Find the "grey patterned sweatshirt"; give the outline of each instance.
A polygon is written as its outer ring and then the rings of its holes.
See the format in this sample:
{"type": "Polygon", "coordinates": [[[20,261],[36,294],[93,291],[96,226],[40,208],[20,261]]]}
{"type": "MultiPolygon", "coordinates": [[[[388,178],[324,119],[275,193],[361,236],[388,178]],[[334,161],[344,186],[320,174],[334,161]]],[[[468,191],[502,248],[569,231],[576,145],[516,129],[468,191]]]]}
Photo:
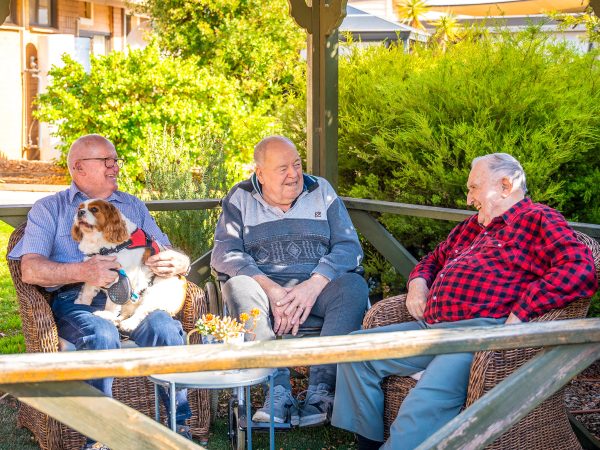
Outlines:
{"type": "Polygon", "coordinates": [[[261,194],[261,186],[255,176],[234,186],[222,202],[222,212],[217,225],[211,263],[214,269],[231,277],[239,275],[255,276],[263,274],[281,284],[294,279],[302,282],[316,272],[332,280],[344,273],[354,270],[361,262],[363,254],[357,235],[344,204],[325,179],[304,174],[304,190],[287,212],[266,203],[261,194]]]}

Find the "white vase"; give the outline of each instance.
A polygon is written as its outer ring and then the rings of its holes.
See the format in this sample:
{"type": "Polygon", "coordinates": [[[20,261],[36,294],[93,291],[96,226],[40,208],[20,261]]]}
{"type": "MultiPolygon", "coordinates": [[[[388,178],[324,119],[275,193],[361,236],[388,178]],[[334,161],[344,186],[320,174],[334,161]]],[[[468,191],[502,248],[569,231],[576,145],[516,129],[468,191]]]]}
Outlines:
{"type": "Polygon", "coordinates": [[[203,344],[220,344],[224,343],[239,344],[244,342],[244,337],[245,333],[241,332],[237,336],[228,338],[224,340],[222,339],[217,339],[213,334],[205,335],[200,336],[203,344]]]}

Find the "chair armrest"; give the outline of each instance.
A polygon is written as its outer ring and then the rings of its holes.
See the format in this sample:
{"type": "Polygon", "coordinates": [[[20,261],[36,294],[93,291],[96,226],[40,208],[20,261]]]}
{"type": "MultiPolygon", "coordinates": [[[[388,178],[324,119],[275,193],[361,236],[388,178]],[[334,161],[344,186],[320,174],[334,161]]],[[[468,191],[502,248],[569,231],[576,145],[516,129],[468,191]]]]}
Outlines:
{"type": "Polygon", "coordinates": [[[49,296],[42,293],[38,287],[21,282],[20,277],[13,280],[17,293],[17,297],[19,304],[19,311],[26,348],[27,352],[58,352],[59,348],[58,331],[49,302],[49,296]]]}
{"type": "MultiPolygon", "coordinates": [[[[541,348],[523,348],[500,351],[484,351],[475,353],[471,369],[466,406],[470,405],[539,352],[541,348]]],[[[590,304],[590,299],[584,298],[573,302],[563,308],[552,310],[532,320],[532,322],[573,319],[585,317],[590,304]]]]}
{"type": "Polygon", "coordinates": [[[408,311],[405,304],[406,294],[402,294],[394,297],[389,297],[378,302],[368,310],[363,321],[363,328],[368,329],[397,323],[413,321],[415,320],[408,311]]]}
{"type": "MultiPolygon", "coordinates": [[[[204,291],[192,282],[187,281],[186,298],[182,310],[179,314],[178,317],[182,324],[184,330],[187,334],[193,329],[195,324],[200,317],[208,312],[206,299],[204,291]]],[[[199,336],[197,333],[191,336],[191,343],[199,343],[199,336]]]]}

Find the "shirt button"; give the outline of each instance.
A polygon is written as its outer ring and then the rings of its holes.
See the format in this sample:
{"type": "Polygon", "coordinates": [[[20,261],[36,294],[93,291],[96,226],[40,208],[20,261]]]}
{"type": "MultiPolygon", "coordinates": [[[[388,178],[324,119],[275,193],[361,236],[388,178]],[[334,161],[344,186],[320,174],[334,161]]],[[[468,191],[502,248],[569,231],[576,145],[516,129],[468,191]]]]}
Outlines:
{"type": "Polygon", "coordinates": [[[498,247],[502,247],[502,244],[498,244],[498,247]]]}
{"type": "Polygon", "coordinates": [[[470,249],[474,249],[474,246],[471,246],[470,249]]]}
{"type": "Polygon", "coordinates": [[[488,234],[488,233],[487,231],[482,234],[486,235],[488,234]]]}
{"type": "Polygon", "coordinates": [[[438,297],[434,295],[433,298],[433,300],[436,300],[437,298],[438,297]]]}
{"type": "Polygon", "coordinates": [[[442,273],[439,274],[440,278],[443,278],[444,274],[442,273]]]}
{"type": "Polygon", "coordinates": [[[457,253],[458,253],[458,250],[456,248],[454,252],[457,253]]]}

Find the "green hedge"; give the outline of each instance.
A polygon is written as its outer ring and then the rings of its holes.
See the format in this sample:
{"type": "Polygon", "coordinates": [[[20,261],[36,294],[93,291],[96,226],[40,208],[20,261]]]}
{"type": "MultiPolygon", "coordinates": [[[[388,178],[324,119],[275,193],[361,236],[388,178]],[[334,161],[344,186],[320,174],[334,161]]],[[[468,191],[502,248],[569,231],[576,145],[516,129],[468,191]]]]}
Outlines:
{"type": "MultiPolygon", "coordinates": [[[[339,136],[340,192],[348,196],[453,208],[466,208],[466,184],[470,162],[476,156],[494,152],[508,152],[521,161],[527,174],[529,193],[534,201],[546,203],[560,210],[570,220],[600,224],[600,77],[598,51],[582,55],[566,44],[556,43],[538,29],[532,28],[521,34],[498,34],[472,33],[463,41],[443,51],[437,47],[415,47],[409,55],[399,46],[350,47],[349,56],[340,59],[339,136]]],[[[381,222],[418,258],[433,248],[455,224],[450,222],[382,215],[381,222]]],[[[377,273],[392,292],[402,289],[403,281],[366,245],[366,268],[368,273],[377,273]]],[[[290,134],[300,135],[292,122],[288,127],[290,134]]]]}
{"type": "MultiPolygon", "coordinates": [[[[471,160],[477,156],[494,152],[508,152],[521,161],[527,174],[531,198],[558,208],[569,220],[600,223],[600,73],[597,53],[580,54],[567,45],[554,43],[544,34],[533,28],[524,33],[515,35],[507,34],[467,39],[443,52],[434,47],[416,49],[408,55],[401,47],[354,49],[349,57],[340,62],[340,184],[342,192],[350,196],[446,207],[466,208],[465,186],[471,160]]],[[[453,224],[385,215],[381,221],[419,257],[443,238],[453,224]]]]}

